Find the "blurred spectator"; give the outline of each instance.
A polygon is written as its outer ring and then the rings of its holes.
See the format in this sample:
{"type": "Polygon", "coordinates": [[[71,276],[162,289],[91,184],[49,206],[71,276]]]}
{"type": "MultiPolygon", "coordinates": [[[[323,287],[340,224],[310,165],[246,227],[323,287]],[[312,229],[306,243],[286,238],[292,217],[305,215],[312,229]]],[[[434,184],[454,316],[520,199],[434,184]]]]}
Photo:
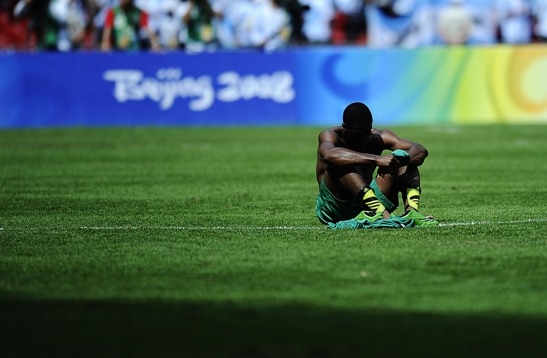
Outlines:
{"type": "Polygon", "coordinates": [[[547,42],[547,0],[0,0],[0,49],[36,49],[65,51],[94,48],[123,50],[156,48],[171,49],[186,49],[191,52],[218,49],[259,48],[272,51],[291,45],[318,44],[360,44],[375,48],[389,48],[394,47],[415,48],[432,44],[465,44],[469,45],[502,43],[513,44],[526,44],[535,41],[547,42]],[[90,30],[96,31],[96,41],[90,41],[90,30]],[[108,33],[102,34],[106,21],[108,33]]]}
{"type": "Polygon", "coordinates": [[[473,18],[471,13],[468,8],[464,5],[463,0],[451,0],[450,5],[440,8],[437,20],[437,31],[443,43],[449,45],[460,45],[467,44],[470,38],[473,26],[473,18]]]}
{"type": "Polygon", "coordinates": [[[473,19],[473,29],[468,43],[471,45],[488,45],[497,43],[496,26],[494,4],[493,0],[464,0],[466,5],[472,13],[473,19]]]}
{"type": "Polygon", "coordinates": [[[112,49],[121,50],[136,50],[149,48],[156,49],[160,48],[155,35],[150,29],[148,25],[148,15],[134,4],[134,0],[120,0],[120,5],[109,9],[106,16],[105,21],[101,44],[102,51],[108,51],[112,49]],[[145,43],[149,40],[149,44],[145,43]]]}
{"type": "Polygon", "coordinates": [[[287,46],[289,42],[291,30],[290,23],[290,18],[283,4],[282,0],[217,0],[212,2],[212,6],[216,15],[215,28],[219,45],[223,48],[256,48],[263,49],[267,51],[273,51],[287,46]]]}
{"type": "Polygon", "coordinates": [[[346,43],[357,43],[366,44],[366,25],[365,12],[364,10],[366,1],[362,0],[334,0],[337,11],[336,19],[333,24],[333,43],[345,44],[346,43]],[[338,31],[338,35],[335,33],[338,31]]]}
{"type": "Polygon", "coordinates": [[[406,48],[415,48],[432,44],[435,32],[434,23],[432,20],[434,12],[430,0],[378,0],[374,3],[367,4],[366,9],[368,37],[368,46],[375,48],[387,48],[400,46],[406,48]]]}
{"type": "Polygon", "coordinates": [[[0,49],[8,49],[15,50],[26,49],[28,48],[27,37],[27,25],[26,21],[15,21],[14,16],[14,8],[18,2],[18,0],[0,0],[0,49]]]}
{"type": "Polygon", "coordinates": [[[255,5],[252,0],[212,0],[211,5],[216,16],[213,25],[216,30],[217,40],[221,48],[230,49],[234,49],[240,47],[246,47],[250,46],[249,34],[251,25],[250,20],[254,13],[254,9],[255,5]]]}
{"type": "Polygon", "coordinates": [[[119,5],[119,0],[90,0],[91,13],[93,14],[93,18],[92,22],[94,30],[95,44],[101,44],[102,40],[102,36],[107,12],[111,9],[119,5]]]}
{"type": "Polygon", "coordinates": [[[57,32],[56,37],[56,49],[60,51],[68,51],[80,48],[80,47],[84,40],[86,27],[88,21],[84,1],[82,0],[51,0],[49,8],[50,15],[56,23],[57,32]]]}
{"type": "Polygon", "coordinates": [[[308,43],[315,44],[327,44],[331,42],[332,32],[332,22],[335,16],[335,9],[333,0],[300,0],[300,3],[305,6],[309,7],[309,10],[305,11],[303,15],[303,31],[308,43]]]}
{"type": "Polygon", "coordinates": [[[198,52],[206,50],[212,50],[217,49],[215,32],[213,26],[213,21],[215,14],[211,5],[208,0],[189,0],[189,8],[184,18],[187,29],[186,48],[192,52],[198,52]]]}
{"type": "Polygon", "coordinates": [[[255,33],[257,29],[257,22],[263,20],[260,17],[260,9],[262,5],[261,0],[239,0],[240,5],[237,12],[237,16],[234,20],[235,26],[235,30],[236,46],[239,48],[254,48],[256,45],[255,40],[256,36],[255,33]]]}
{"type": "Polygon", "coordinates": [[[49,0],[20,0],[16,5],[14,9],[14,15],[16,19],[28,19],[28,27],[29,35],[35,38],[28,41],[35,41],[37,49],[45,49],[47,50],[56,49],[56,35],[58,30],[58,26],[49,14],[49,0]]]}
{"type": "MultiPolygon", "coordinates": [[[[148,15],[149,21],[149,28],[153,31],[157,32],[159,24],[162,19],[163,12],[165,11],[164,4],[172,2],[169,0],[134,0],[135,6],[144,11],[148,15]]],[[[168,4],[169,7],[172,4],[168,4]]]]}
{"type": "Polygon", "coordinates": [[[154,31],[157,35],[159,45],[164,49],[179,49],[184,48],[186,35],[186,25],[184,19],[190,8],[190,3],[186,1],[174,0],[137,0],[136,4],[149,15],[151,31],[154,31]]]}
{"type": "Polygon", "coordinates": [[[533,22],[533,34],[535,39],[540,42],[547,42],[547,0],[534,0],[533,8],[532,12],[534,21],[533,22]]]}
{"type": "Polygon", "coordinates": [[[278,50],[287,47],[290,37],[290,19],[288,14],[281,4],[281,0],[264,0],[257,4],[257,11],[251,38],[253,47],[270,51],[278,50]]]}
{"type": "Polygon", "coordinates": [[[2,0],[0,3],[0,49],[9,47],[10,41],[11,41],[11,37],[9,33],[9,26],[11,21],[10,16],[10,2],[6,0],[2,0]]]}
{"type": "Polygon", "coordinates": [[[500,41],[509,44],[521,44],[530,43],[532,39],[532,14],[529,0],[494,0],[499,29],[499,33],[500,41]]]}
{"type": "Polygon", "coordinates": [[[283,3],[288,13],[290,20],[291,28],[291,32],[290,43],[297,45],[306,43],[307,41],[306,37],[303,32],[304,13],[310,9],[309,5],[301,4],[299,0],[287,0],[283,3]]]}
{"type": "Polygon", "coordinates": [[[435,43],[445,44],[489,45],[497,43],[496,26],[496,21],[494,5],[494,0],[436,0],[436,9],[437,17],[436,21],[437,31],[437,37],[435,43]],[[467,18],[470,14],[471,20],[470,24],[467,18]]]}

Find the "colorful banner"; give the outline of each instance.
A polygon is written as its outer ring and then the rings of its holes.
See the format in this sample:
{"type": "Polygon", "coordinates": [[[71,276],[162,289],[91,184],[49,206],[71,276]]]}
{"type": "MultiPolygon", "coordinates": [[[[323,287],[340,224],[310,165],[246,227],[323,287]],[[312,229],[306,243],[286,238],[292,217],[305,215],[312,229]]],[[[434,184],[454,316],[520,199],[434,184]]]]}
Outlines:
{"type": "Polygon", "coordinates": [[[349,102],[360,101],[367,103],[372,110],[377,125],[447,123],[547,123],[547,45],[532,46],[458,47],[431,47],[418,50],[389,49],[375,50],[359,47],[324,47],[302,48],[280,53],[237,52],[190,55],[182,53],[160,54],[113,54],[91,53],[54,54],[0,54],[0,127],[172,125],[195,126],[252,125],[329,125],[340,123],[342,111],[349,102]]]}
{"type": "Polygon", "coordinates": [[[517,123],[522,122],[547,123],[547,46],[527,46],[523,47],[456,47],[452,48],[436,47],[418,50],[385,50],[379,51],[358,49],[337,51],[327,50],[320,52],[316,50],[299,57],[298,72],[307,80],[299,83],[302,87],[297,87],[297,93],[305,93],[308,101],[300,104],[306,115],[302,114],[303,119],[310,118],[310,124],[331,122],[347,103],[360,100],[369,104],[377,121],[385,124],[428,123],[517,123]]]}

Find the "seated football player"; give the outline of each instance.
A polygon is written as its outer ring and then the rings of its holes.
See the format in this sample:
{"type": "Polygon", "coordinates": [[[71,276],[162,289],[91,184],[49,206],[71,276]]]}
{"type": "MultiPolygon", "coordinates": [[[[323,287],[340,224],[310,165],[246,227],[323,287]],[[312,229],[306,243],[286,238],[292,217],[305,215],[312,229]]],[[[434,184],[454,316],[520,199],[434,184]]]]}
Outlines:
{"type": "Polygon", "coordinates": [[[405,212],[402,217],[408,219],[414,219],[414,226],[437,225],[437,221],[420,213],[419,208],[421,194],[419,169],[428,155],[426,148],[420,144],[399,137],[389,129],[380,130],[372,128],[373,118],[370,109],[363,103],[356,102],[347,106],[344,111],[342,125],[324,130],[319,134],[317,154],[316,175],[319,191],[316,202],[316,215],[323,224],[333,223],[351,219],[366,219],[372,221],[379,219],[388,219],[398,206],[398,198],[401,193],[405,212]],[[386,150],[390,150],[389,154],[382,154],[386,150]]]}

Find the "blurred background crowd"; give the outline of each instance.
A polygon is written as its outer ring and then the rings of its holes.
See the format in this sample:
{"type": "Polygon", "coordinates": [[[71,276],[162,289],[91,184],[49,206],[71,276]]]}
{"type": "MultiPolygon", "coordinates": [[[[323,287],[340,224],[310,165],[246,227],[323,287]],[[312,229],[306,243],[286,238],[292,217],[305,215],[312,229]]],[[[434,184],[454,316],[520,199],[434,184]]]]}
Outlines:
{"type": "Polygon", "coordinates": [[[128,51],[135,50],[200,52],[227,49],[255,49],[274,51],[290,46],[322,44],[355,44],[377,48],[403,47],[412,48],[435,45],[525,44],[547,41],[547,0],[0,0],[0,49],[19,51],[58,51],[111,50],[128,51]]]}

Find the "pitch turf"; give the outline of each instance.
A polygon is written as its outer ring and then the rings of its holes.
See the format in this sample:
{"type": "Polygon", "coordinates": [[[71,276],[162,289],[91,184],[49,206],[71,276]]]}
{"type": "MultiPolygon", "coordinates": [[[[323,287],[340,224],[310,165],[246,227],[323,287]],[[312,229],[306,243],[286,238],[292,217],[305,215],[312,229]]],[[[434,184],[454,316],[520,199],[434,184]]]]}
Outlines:
{"type": "Polygon", "coordinates": [[[0,130],[0,355],[4,357],[39,356],[79,356],[360,357],[369,356],[540,357],[547,351],[547,294],[546,210],[547,190],[547,126],[495,126],[433,127],[396,127],[399,135],[421,142],[431,151],[422,172],[422,210],[442,221],[441,227],[352,231],[328,231],[314,217],[315,185],[314,171],[317,128],[141,128],[0,130]]]}

